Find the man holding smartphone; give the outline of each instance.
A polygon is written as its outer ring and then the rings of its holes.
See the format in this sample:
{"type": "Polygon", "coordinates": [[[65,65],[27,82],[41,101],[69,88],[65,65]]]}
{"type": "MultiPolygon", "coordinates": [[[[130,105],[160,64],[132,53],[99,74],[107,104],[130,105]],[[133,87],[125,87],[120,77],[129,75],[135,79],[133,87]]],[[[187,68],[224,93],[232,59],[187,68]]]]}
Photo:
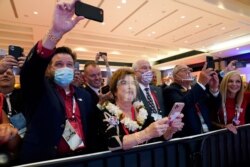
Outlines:
{"type": "Polygon", "coordinates": [[[219,107],[220,103],[219,88],[219,80],[217,75],[215,71],[210,68],[206,68],[207,63],[206,62],[200,74],[197,82],[193,87],[192,83],[194,78],[193,78],[191,73],[192,69],[191,69],[186,65],[176,65],[172,72],[174,81],[170,86],[165,88],[163,92],[165,105],[167,111],[170,111],[175,102],[182,102],[186,105],[183,110],[184,118],[184,129],[175,136],[181,137],[203,133],[210,131],[212,128],[210,117],[211,112],[217,112],[215,111],[211,111],[210,106],[215,106],[219,107]],[[210,85],[208,89],[206,89],[206,84],[210,85]]]}
{"type": "MultiPolygon", "coordinates": [[[[0,92],[3,93],[4,97],[3,102],[3,106],[2,108],[8,118],[10,123],[18,130],[18,139],[20,143],[20,139],[24,136],[26,129],[26,120],[24,112],[25,110],[25,106],[24,106],[22,93],[20,89],[15,87],[15,77],[13,69],[13,66],[20,68],[21,68],[26,58],[25,56],[22,56],[17,59],[14,56],[10,55],[3,55],[0,61],[0,92]]],[[[11,156],[12,165],[13,164],[15,164],[15,159],[17,158],[17,154],[19,146],[15,148],[16,152],[14,152],[11,156]]]]}
{"type": "Polygon", "coordinates": [[[22,91],[24,92],[24,96],[26,107],[26,111],[28,115],[27,124],[27,131],[24,137],[20,155],[21,163],[26,163],[84,154],[92,152],[96,149],[96,115],[90,95],[86,90],[76,87],[72,83],[74,75],[74,64],[76,57],[70,48],[66,47],[60,47],[56,48],[57,44],[66,33],[74,28],[77,23],[85,17],[79,16],[74,17],[75,4],[77,0],[73,0],[69,2],[61,1],[57,1],[54,12],[53,22],[48,32],[32,49],[22,69],[20,77],[22,91]]]}

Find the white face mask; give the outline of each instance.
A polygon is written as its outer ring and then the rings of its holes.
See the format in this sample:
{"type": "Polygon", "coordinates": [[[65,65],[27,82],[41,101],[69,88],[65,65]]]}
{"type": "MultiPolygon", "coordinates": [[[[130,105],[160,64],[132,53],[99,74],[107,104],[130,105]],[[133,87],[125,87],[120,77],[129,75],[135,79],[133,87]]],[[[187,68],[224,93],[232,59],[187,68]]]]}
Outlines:
{"type": "Polygon", "coordinates": [[[191,75],[189,75],[187,74],[186,78],[183,78],[177,75],[176,74],[175,80],[177,77],[178,80],[183,81],[190,81],[190,82],[194,81],[194,77],[191,75]]]}
{"type": "Polygon", "coordinates": [[[153,75],[152,71],[148,71],[141,74],[141,80],[143,84],[148,85],[150,85],[148,84],[152,81],[153,75]]]}

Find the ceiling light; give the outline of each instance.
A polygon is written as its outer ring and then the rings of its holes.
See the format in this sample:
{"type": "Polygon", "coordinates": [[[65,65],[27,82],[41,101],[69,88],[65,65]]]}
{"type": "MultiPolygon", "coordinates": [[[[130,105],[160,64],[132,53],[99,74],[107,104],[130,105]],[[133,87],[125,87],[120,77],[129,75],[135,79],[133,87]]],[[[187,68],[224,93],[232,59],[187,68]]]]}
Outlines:
{"type": "Polygon", "coordinates": [[[183,19],[187,17],[186,16],[182,16],[179,18],[183,19]]]}
{"type": "Polygon", "coordinates": [[[88,50],[86,48],[78,47],[79,48],[75,48],[74,51],[82,52],[86,52],[88,50]]]}
{"type": "Polygon", "coordinates": [[[103,25],[105,25],[105,22],[100,23],[103,25]]]}
{"type": "Polygon", "coordinates": [[[33,14],[37,15],[39,13],[36,11],[34,11],[33,14]]]}
{"type": "Polygon", "coordinates": [[[198,28],[201,26],[197,25],[194,27],[198,28]]]}
{"type": "Polygon", "coordinates": [[[121,55],[121,53],[117,51],[113,51],[111,52],[110,53],[110,54],[119,55],[121,55]]]}
{"type": "Polygon", "coordinates": [[[155,30],[154,32],[153,30],[152,34],[156,34],[155,30]]]}
{"type": "Polygon", "coordinates": [[[236,48],[236,50],[239,50],[239,48],[236,48]]]}
{"type": "Polygon", "coordinates": [[[122,6],[117,6],[118,9],[122,8],[120,7],[122,6]]]}
{"type": "Polygon", "coordinates": [[[213,45],[210,47],[209,48],[210,51],[223,50],[239,46],[246,44],[248,44],[250,41],[250,35],[242,37],[239,38],[235,38],[235,39],[224,42],[217,44],[213,45]]]}
{"type": "Polygon", "coordinates": [[[225,30],[227,28],[223,27],[222,26],[221,30],[225,30]]]}
{"type": "Polygon", "coordinates": [[[122,3],[125,4],[127,3],[127,0],[122,0],[122,3]]]}
{"type": "Polygon", "coordinates": [[[129,30],[132,30],[132,27],[128,27],[129,30]]]}

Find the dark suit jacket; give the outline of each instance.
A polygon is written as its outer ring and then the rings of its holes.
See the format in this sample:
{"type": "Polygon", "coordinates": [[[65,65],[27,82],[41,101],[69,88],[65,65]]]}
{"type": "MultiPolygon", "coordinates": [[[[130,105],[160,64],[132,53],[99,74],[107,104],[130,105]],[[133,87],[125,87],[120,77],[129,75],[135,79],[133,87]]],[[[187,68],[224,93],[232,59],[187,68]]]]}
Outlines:
{"type": "Polygon", "coordinates": [[[184,102],[185,106],[182,112],[183,112],[184,116],[183,121],[185,125],[182,131],[175,136],[185,136],[199,134],[201,133],[201,122],[197,113],[197,109],[195,108],[196,103],[202,115],[205,122],[208,126],[209,130],[212,130],[211,120],[210,116],[211,108],[208,106],[215,106],[219,107],[220,106],[220,102],[221,96],[215,97],[202,89],[198,84],[194,85],[191,90],[187,91],[184,90],[181,86],[176,83],[172,83],[170,86],[165,88],[163,93],[164,99],[164,103],[167,111],[169,112],[176,101],[177,102],[184,102]]]}
{"type": "MultiPolygon", "coordinates": [[[[37,44],[30,52],[21,72],[21,87],[23,91],[26,104],[27,120],[27,131],[23,141],[21,152],[21,162],[23,163],[45,160],[55,158],[57,157],[56,153],[58,144],[62,136],[65,126],[65,119],[66,121],[64,101],[61,98],[60,94],[56,91],[54,83],[44,77],[47,66],[51,58],[41,58],[36,52],[37,44]]],[[[83,89],[75,87],[75,98],[80,110],[84,134],[85,138],[86,152],[90,152],[94,145],[94,138],[92,137],[95,132],[94,124],[95,122],[95,115],[91,99],[89,93],[83,89]]]]}
{"type": "Polygon", "coordinates": [[[95,105],[99,102],[99,98],[95,91],[93,90],[87,85],[85,88],[90,94],[93,102],[95,105]]]}
{"type": "MultiPolygon", "coordinates": [[[[143,126],[143,128],[147,127],[147,126],[153,122],[154,122],[154,120],[151,116],[152,111],[151,110],[147,100],[143,92],[144,91],[140,89],[142,88],[139,88],[138,99],[138,100],[142,101],[145,107],[148,112],[148,117],[143,126]]],[[[151,94],[153,92],[155,94],[158,101],[159,102],[154,102],[159,104],[160,110],[162,112],[158,113],[161,114],[163,117],[166,116],[166,113],[163,101],[163,97],[161,88],[154,86],[150,85],[151,94]]]]}

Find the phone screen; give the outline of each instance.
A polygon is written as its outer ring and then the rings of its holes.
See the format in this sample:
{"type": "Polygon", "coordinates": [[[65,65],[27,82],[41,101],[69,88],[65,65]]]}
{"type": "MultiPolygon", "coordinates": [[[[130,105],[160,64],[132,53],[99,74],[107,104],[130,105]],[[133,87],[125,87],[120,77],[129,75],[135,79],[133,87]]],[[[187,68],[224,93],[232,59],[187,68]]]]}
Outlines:
{"type": "Polygon", "coordinates": [[[235,63],[235,67],[237,68],[241,68],[246,67],[246,65],[247,63],[243,61],[239,61],[235,63]]]}
{"type": "Polygon", "coordinates": [[[104,14],[103,9],[93,6],[89,5],[90,4],[83,3],[79,1],[78,0],[75,4],[75,14],[78,16],[83,16],[88,19],[100,22],[103,22],[103,16],[104,14]]]}
{"type": "Polygon", "coordinates": [[[211,68],[214,69],[215,67],[214,61],[212,56],[206,56],[207,68],[211,68]]]}
{"type": "Polygon", "coordinates": [[[185,105],[185,103],[181,102],[178,102],[174,103],[174,104],[168,116],[169,118],[170,123],[172,121],[175,119],[176,119],[176,117],[180,114],[183,109],[185,105]]]}

